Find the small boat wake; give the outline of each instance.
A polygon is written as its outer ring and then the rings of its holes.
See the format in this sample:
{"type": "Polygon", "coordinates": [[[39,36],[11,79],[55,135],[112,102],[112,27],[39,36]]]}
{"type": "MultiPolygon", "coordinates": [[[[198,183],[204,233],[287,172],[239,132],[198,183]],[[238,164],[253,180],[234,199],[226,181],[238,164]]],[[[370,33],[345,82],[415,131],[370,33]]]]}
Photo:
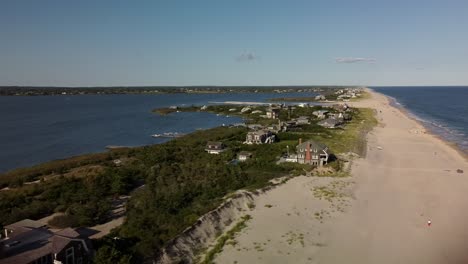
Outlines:
{"type": "Polygon", "coordinates": [[[155,134],[151,135],[152,137],[157,138],[175,138],[180,137],[185,135],[184,133],[172,132],[167,132],[165,133],[159,134],[155,134]]]}

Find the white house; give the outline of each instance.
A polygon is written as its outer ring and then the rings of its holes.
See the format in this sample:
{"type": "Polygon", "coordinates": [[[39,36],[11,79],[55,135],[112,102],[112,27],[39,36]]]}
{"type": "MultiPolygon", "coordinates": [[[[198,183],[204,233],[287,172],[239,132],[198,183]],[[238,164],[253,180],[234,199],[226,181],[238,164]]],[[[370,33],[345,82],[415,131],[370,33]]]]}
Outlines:
{"type": "Polygon", "coordinates": [[[252,157],[252,153],[247,151],[243,151],[239,152],[238,156],[238,160],[241,161],[245,161],[250,158],[252,157]]]}
{"type": "Polygon", "coordinates": [[[275,142],[275,136],[271,131],[267,130],[258,130],[256,131],[252,131],[248,132],[246,136],[246,140],[243,144],[264,144],[271,143],[275,142]]]}

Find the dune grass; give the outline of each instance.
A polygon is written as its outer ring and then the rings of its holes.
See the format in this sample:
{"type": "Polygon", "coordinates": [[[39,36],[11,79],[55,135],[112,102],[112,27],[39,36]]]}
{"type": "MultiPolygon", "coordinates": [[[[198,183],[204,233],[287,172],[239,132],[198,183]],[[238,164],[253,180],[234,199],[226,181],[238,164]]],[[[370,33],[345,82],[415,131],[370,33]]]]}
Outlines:
{"type": "Polygon", "coordinates": [[[207,252],[203,261],[200,262],[200,264],[209,264],[214,263],[213,261],[218,253],[222,252],[224,245],[228,243],[234,239],[235,235],[242,231],[243,229],[247,227],[247,221],[251,220],[251,215],[246,215],[241,218],[241,219],[235,226],[220,237],[218,239],[214,247],[207,252]]]}

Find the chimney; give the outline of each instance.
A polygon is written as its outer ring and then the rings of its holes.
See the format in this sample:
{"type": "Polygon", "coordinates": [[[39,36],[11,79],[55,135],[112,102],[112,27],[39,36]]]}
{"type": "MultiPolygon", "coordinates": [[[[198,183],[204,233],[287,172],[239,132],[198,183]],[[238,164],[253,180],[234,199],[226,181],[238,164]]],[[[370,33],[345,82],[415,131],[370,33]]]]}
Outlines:
{"type": "Polygon", "coordinates": [[[311,156],[310,143],[307,143],[307,146],[305,158],[306,161],[311,161],[311,156]]]}
{"type": "Polygon", "coordinates": [[[299,145],[302,144],[302,138],[299,138],[299,145]]]}

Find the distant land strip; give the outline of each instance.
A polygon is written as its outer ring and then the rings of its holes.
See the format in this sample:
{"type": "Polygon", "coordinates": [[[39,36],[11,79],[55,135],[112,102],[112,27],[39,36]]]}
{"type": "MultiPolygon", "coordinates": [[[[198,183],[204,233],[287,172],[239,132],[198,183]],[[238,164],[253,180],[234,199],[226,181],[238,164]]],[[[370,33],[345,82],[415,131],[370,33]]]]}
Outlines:
{"type": "Polygon", "coordinates": [[[180,93],[294,93],[292,92],[315,93],[331,89],[354,88],[354,86],[315,86],[311,85],[309,86],[148,86],[128,87],[124,86],[102,87],[50,87],[28,86],[0,86],[0,96],[35,96],[58,95],[74,95],[97,94],[157,94],[180,93]]]}

